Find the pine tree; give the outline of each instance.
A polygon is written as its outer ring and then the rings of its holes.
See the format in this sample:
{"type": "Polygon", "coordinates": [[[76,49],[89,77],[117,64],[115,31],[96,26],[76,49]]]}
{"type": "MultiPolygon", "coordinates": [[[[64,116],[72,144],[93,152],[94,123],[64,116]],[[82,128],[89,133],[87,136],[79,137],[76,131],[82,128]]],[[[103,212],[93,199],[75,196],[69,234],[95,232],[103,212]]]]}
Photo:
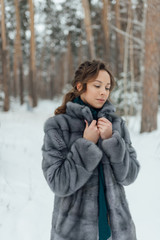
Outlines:
{"type": "Polygon", "coordinates": [[[142,115],[141,128],[141,132],[150,132],[156,129],[157,129],[157,122],[158,102],[158,94],[159,82],[160,60],[160,46],[159,42],[160,36],[160,29],[159,25],[160,13],[160,2],[157,0],[148,0],[147,17],[146,21],[145,46],[145,71],[143,83],[143,96],[142,115]]]}
{"type": "Polygon", "coordinates": [[[3,109],[4,111],[8,111],[9,109],[9,80],[7,72],[8,63],[7,60],[7,42],[6,35],[5,12],[5,8],[4,1],[2,0],[0,1],[1,5],[1,27],[2,35],[1,33],[2,39],[2,67],[3,81],[4,97],[4,102],[3,109]]]}

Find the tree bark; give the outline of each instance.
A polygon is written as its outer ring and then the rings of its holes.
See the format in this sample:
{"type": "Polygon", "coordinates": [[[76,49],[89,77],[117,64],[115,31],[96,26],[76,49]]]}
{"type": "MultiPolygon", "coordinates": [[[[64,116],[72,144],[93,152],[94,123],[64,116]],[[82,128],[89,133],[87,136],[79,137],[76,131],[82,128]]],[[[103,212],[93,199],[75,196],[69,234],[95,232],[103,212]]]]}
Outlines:
{"type": "Polygon", "coordinates": [[[4,98],[4,102],[3,109],[4,111],[8,111],[9,109],[9,78],[7,72],[7,64],[8,66],[7,59],[7,43],[6,36],[5,19],[5,10],[4,1],[2,0],[0,0],[1,6],[1,29],[2,45],[2,70],[3,82],[4,98]]]}
{"type": "Polygon", "coordinates": [[[141,133],[144,132],[150,132],[157,129],[157,123],[158,101],[158,94],[159,80],[160,58],[160,46],[159,42],[160,36],[160,29],[159,25],[160,13],[160,4],[159,0],[148,0],[147,16],[146,21],[145,44],[145,63],[144,61],[145,70],[143,84],[143,99],[142,112],[141,129],[141,133]]]}
{"type": "Polygon", "coordinates": [[[86,31],[87,41],[89,49],[89,54],[91,59],[94,59],[96,56],[94,43],[94,39],[92,30],[91,17],[90,9],[88,0],[82,0],[82,4],[84,11],[84,23],[86,31]]]}
{"type": "Polygon", "coordinates": [[[28,0],[29,2],[30,21],[30,30],[31,34],[30,43],[30,63],[29,80],[29,94],[31,98],[32,104],[33,107],[37,106],[36,86],[36,73],[35,56],[35,40],[34,23],[34,8],[32,0],[28,0]]]}
{"type": "MultiPolygon", "coordinates": [[[[61,93],[63,91],[65,84],[64,69],[64,64],[65,66],[64,62],[65,54],[66,53],[62,52],[60,58],[60,67],[61,65],[60,72],[60,85],[61,93]]],[[[72,77],[73,75],[70,75],[70,83],[72,79],[72,77]]],[[[73,74],[73,65],[72,66],[72,70],[71,74],[73,74]]],[[[72,64],[73,64],[73,60],[72,59],[72,64]]]]}
{"type": "Polygon", "coordinates": [[[18,82],[17,84],[18,79],[17,74],[18,67],[17,66],[17,58],[16,53],[17,55],[16,46],[16,39],[15,37],[14,44],[14,48],[13,63],[13,94],[16,99],[18,92],[17,94],[17,90],[18,82]]]}
{"type": "Polygon", "coordinates": [[[46,38],[44,38],[43,48],[42,46],[39,62],[37,76],[38,81],[37,90],[37,96],[40,97],[44,98],[44,88],[43,90],[44,81],[43,77],[44,65],[46,50],[46,38]]]}
{"type": "MultiPolygon", "coordinates": [[[[19,1],[17,0],[15,0],[16,19],[16,30],[15,47],[15,55],[14,59],[16,63],[15,62],[14,69],[14,74],[15,84],[18,83],[17,78],[19,79],[19,90],[20,100],[21,106],[24,102],[24,98],[23,94],[24,90],[23,75],[23,60],[21,44],[20,27],[20,20],[19,5],[19,1]],[[17,72],[18,72],[18,76],[17,77],[17,72]]],[[[16,85],[15,85],[15,89],[16,89],[16,85]]]]}
{"type": "Polygon", "coordinates": [[[106,53],[105,55],[106,61],[110,61],[110,47],[109,34],[109,30],[108,17],[109,5],[108,0],[101,0],[103,1],[102,14],[102,25],[104,33],[105,41],[105,45],[106,53]]]}
{"type": "MultiPolygon", "coordinates": [[[[145,73],[144,68],[145,52],[145,35],[146,23],[147,7],[147,0],[143,0],[143,2],[141,2],[141,6],[143,6],[142,10],[143,12],[142,14],[141,12],[142,24],[141,38],[143,42],[143,46],[141,47],[140,60],[139,59],[140,65],[140,81],[139,94],[138,92],[139,98],[139,102],[142,103],[142,91],[143,87],[144,73],[145,73]]],[[[141,13],[137,14],[140,15],[140,14],[141,13]]],[[[139,17],[140,19],[140,16],[139,17]]]]}
{"type": "MultiPolygon", "coordinates": [[[[48,94],[47,94],[51,100],[53,99],[55,91],[54,93],[54,77],[55,65],[54,52],[52,49],[50,56],[50,60],[47,71],[48,73],[49,81],[48,88],[49,86],[48,90],[48,94]]],[[[64,72],[62,68],[60,66],[61,72],[59,73],[64,74],[64,72]]],[[[64,58],[63,61],[64,63],[64,58]]],[[[59,78],[60,80],[60,77],[59,78]]]]}
{"type": "Polygon", "coordinates": [[[79,66],[82,62],[83,57],[82,54],[82,50],[83,52],[82,47],[82,35],[80,32],[79,40],[79,44],[80,44],[78,48],[78,64],[79,66]]]}
{"type": "MultiPolygon", "coordinates": [[[[133,101],[134,87],[135,83],[134,70],[134,56],[133,41],[131,37],[130,40],[130,44],[129,42],[130,49],[129,53],[130,61],[130,72],[131,78],[130,93],[131,99],[130,108],[129,115],[132,116],[134,112],[133,101]]],[[[133,34],[132,23],[131,25],[131,30],[130,34],[132,35],[133,34]]]]}
{"type": "MultiPolygon", "coordinates": [[[[116,44],[117,52],[116,50],[117,58],[116,65],[117,71],[116,69],[117,74],[116,72],[117,77],[119,77],[119,75],[122,70],[124,55],[124,40],[122,35],[118,32],[116,32],[116,44]]],[[[117,29],[121,30],[120,12],[120,7],[119,0],[116,0],[115,9],[115,16],[116,24],[115,24],[117,29]]]]}
{"type": "MultiPolygon", "coordinates": [[[[129,51],[128,53],[129,45],[129,39],[127,34],[125,37],[124,54],[124,62],[123,71],[124,75],[123,79],[124,91],[124,114],[127,122],[128,118],[127,120],[128,113],[127,98],[127,93],[128,89],[127,84],[128,66],[128,61],[129,51]]],[[[129,35],[130,34],[131,26],[131,2],[127,3],[129,4],[128,9],[128,19],[126,31],[129,35]]]]}
{"type": "Polygon", "coordinates": [[[71,39],[72,33],[70,32],[68,33],[67,42],[67,83],[71,83],[72,78],[73,74],[73,55],[72,50],[71,39]]]}

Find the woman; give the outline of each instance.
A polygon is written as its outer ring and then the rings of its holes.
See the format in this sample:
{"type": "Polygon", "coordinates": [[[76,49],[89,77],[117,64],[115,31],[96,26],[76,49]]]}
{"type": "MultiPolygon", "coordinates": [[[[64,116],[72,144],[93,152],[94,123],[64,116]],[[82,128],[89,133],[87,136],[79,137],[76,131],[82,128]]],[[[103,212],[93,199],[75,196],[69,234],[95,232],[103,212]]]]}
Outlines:
{"type": "Polygon", "coordinates": [[[51,240],[105,240],[109,239],[116,240],[137,240],[136,235],[135,226],[130,213],[123,186],[128,185],[134,182],[139,172],[140,167],[135,150],[132,145],[129,134],[124,120],[115,114],[115,108],[109,100],[109,96],[114,86],[114,78],[103,62],[96,60],[91,61],[86,61],[80,65],[75,74],[72,84],[73,88],[65,95],[63,104],[55,110],[55,116],[48,119],[45,124],[44,129],[45,134],[44,139],[44,143],[42,147],[43,155],[42,167],[45,178],[55,195],[52,221],[51,240]]]}

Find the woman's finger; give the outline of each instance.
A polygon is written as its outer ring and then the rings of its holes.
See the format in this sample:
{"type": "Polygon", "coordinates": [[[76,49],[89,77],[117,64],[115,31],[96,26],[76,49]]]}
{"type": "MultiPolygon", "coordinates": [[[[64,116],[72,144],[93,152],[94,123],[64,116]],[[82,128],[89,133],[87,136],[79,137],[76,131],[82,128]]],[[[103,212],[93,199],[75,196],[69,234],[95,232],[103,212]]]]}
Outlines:
{"type": "Polygon", "coordinates": [[[91,127],[95,126],[97,121],[95,120],[93,120],[90,125],[91,127]]]}
{"type": "Polygon", "coordinates": [[[105,127],[107,124],[107,123],[102,122],[98,122],[97,126],[99,126],[100,125],[105,127]]]}
{"type": "Polygon", "coordinates": [[[101,131],[104,129],[102,127],[98,127],[98,130],[101,131]]]}
{"type": "Polygon", "coordinates": [[[102,122],[108,123],[112,124],[109,120],[103,117],[101,118],[99,118],[98,121],[99,123],[99,121],[102,122]]]}
{"type": "Polygon", "coordinates": [[[100,126],[107,127],[105,126],[110,127],[113,125],[109,123],[99,122],[98,122],[97,126],[102,125],[100,126]]]}
{"type": "Polygon", "coordinates": [[[84,120],[86,124],[86,128],[88,128],[88,124],[87,120],[84,120]]]}

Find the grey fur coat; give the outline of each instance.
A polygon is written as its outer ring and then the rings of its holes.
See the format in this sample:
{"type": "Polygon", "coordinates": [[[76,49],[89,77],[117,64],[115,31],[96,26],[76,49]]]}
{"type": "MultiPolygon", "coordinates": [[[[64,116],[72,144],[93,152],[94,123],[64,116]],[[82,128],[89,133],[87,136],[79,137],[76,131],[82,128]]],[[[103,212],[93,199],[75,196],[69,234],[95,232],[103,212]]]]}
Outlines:
{"type": "Polygon", "coordinates": [[[43,154],[42,167],[44,176],[49,186],[55,195],[54,202],[54,208],[52,218],[51,240],[98,240],[98,164],[102,160],[105,183],[105,195],[107,200],[109,215],[109,221],[111,228],[112,236],[112,240],[137,240],[136,235],[135,226],[131,216],[127,200],[125,195],[124,186],[128,185],[134,182],[139,172],[140,167],[135,150],[132,145],[128,131],[124,120],[120,117],[116,116],[114,107],[108,100],[98,114],[98,118],[103,117],[109,119],[112,123],[113,133],[111,138],[103,140],[100,138],[97,145],[90,141],[83,138],[83,134],[85,127],[84,119],[91,123],[93,119],[92,114],[89,107],[78,104],[79,103],[67,102],[66,114],[60,114],[50,118],[45,122],[44,129],[45,134],[42,149],[43,154]]]}

